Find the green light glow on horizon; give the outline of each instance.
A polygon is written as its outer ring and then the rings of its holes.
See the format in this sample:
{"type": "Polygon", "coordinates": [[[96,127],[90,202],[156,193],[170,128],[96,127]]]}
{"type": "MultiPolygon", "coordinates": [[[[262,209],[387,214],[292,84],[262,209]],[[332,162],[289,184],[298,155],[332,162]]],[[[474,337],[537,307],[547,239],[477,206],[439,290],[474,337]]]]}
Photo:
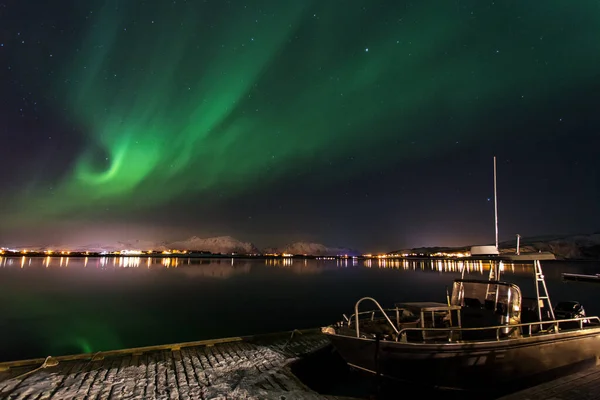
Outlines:
{"type": "MultiPolygon", "coordinates": [[[[361,150],[381,150],[381,161],[445,151],[455,142],[480,140],[488,117],[500,105],[510,104],[513,109],[533,108],[566,87],[579,87],[596,75],[600,57],[599,30],[597,2],[581,1],[577,7],[558,1],[504,5],[464,0],[469,12],[462,12],[455,2],[420,2],[383,7],[371,1],[325,2],[267,0],[206,6],[200,2],[148,2],[144,5],[112,0],[92,9],[88,28],[72,58],[64,61],[63,69],[53,87],[65,109],[66,116],[85,134],[85,151],[79,154],[71,171],[58,182],[51,197],[41,190],[29,208],[37,215],[59,217],[78,210],[85,213],[108,206],[128,210],[156,207],[174,198],[217,190],[233,195],[251,189],[257,182],[276,181],[312,165],[322,165],[361,150]],[[435,115],[443,116],[446,125],[440,127],[435,115]]],[[[352,176],[356,168],[339,168],[323,177],[352,176]]]]}

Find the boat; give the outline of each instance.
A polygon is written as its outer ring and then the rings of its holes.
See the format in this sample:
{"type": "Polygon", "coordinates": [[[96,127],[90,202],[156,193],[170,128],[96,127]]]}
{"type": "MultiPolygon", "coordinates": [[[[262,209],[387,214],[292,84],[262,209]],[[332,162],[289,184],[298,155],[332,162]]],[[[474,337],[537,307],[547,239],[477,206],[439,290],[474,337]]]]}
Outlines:
{"type": "Polygon", "coordinates": [[[519,285],[500,280],[500,266],[491,266],[488,280],[479,280],[462,278],[454,280],[451,294],[446,292],[447,303],[399,303],[385,310],[376,299],[369,297],[360,298],[355,305],[353,314],[334,324],[322,328],[339,354],[351,367],[381,376],[442,388],[474,390],[508,387],[543,380],[572,368],[580,368],[600,360],[600,319],[596,316],[587,316],[578,302],[563,302],[552,308],[540,261],[536,260],[533,264],[535,278],[536,298],[523,298],[519,285]],[[367,312],[358,310],[363,303],[370,303],[375,307],[367,312]]]}
{"type": "Polygon", "coordinates": [[[600,274],[591,275],[587,274],[564,273],[562,275],[563,281],[567,282],[572,281],[577,281],[593,283],[600,283],[600,274]]]}

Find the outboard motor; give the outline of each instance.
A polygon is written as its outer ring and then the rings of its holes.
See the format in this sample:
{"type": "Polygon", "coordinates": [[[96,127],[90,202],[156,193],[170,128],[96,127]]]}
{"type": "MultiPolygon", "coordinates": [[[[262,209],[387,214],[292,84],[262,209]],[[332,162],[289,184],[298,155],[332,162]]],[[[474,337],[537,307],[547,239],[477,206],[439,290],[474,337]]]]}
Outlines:
{"type": "MultiPolygon", "coordinates": [[[[560,302],[555,306],[554,312],[556,319],[566,319],[585,318],[586,314],[584,308],[579,302],[575,301],[567,301],[565,302],[560,302]]],[[[564,329],[569,328],[578,328],[581,324],[577,321],[560,324],[560,327],[564,329]]],[[[587,324],[589,322],[587,319],[583,319],[583,324],[587,324]]]]}
{"type": "Polygon", "coordinates": [[[568,301],[566,302],[561,302],[557,304],[554,310],[554,313],[557,319],[566,319],[583,318],[586,316],[585,311],[583,307],[579,302],[573,301],[568,301]]]}

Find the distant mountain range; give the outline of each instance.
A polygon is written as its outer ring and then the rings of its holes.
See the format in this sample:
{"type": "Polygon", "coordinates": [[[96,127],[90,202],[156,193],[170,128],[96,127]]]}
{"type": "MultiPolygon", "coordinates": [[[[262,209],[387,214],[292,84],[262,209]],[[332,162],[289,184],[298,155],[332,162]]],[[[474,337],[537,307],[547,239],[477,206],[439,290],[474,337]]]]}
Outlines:
{"type": "Polygon", "coordinates": [[[185,240],[173,242],[165,245],[166,248],[174,250],[189,250],[202,251],[214,253],[229,253],[252,254],[257,254],[261,252],[253,243],[247,242],[242,242],[230,236],[224,236],[209,238],[200,238],[196,236],[193,236],[185,240]]]}
{"type": "Polygon", "coordinates": [[[290,244],[281,248],[258,249],[253,243],[240,241],[230,236],[223,236],[208,238],[200,238],[195,235],[187,239],[173,242],[156,242],[139,240],[125,241],[119,241],[112,243],[94,243],[81,246],[57,245],[35,246],[24,247],[20,246],[16,248],[21,250],[26,248],[30,251],[58,250],[63,249],[78,252],[107,253],[126,250],[156,251],[177,250],[184,250],[217,254],[263,254],[274,253],[281,254],[286,253],[296,255],[324,256],[351,255],[355,256],[360,255],[358,251],[346,248],[332,247],[317,243],[299,242],[290,244]]]}
{"type": "MultiPolygon", "coordinates": [[[[552,235],[520,238],[520,254],[527,253],[550,252],[560,259],[571,260],[600,260],[600,232],[596,232],[591,234],[567,235],[552,235]]],[[[399,250],[389,253],[392,254],[409,253],[430,254],[441,252],[464,252],[469,251],[471,246],[464,246],[462,247],[425,247],[399,250]]],[[[501,254],[516,254],[516,237],[513,241],[499,242],[499,249],[501,254]]]]}
{"type": "MultiPolygon", "coordinates": [[[[128,241],[119,241],[112,243],[94,243],[83,246],[53,245],[29,247],[18,246],[18,250],[27,249],[34,251],[57,250],[63,249],[78,252],[111,252],[127,250],[155,251],[178,250],[184,250],[202,252],[209,252],[215,254],[285,254],[319,256],[333,256],[340,255],[357,256],[362,254],[358,250],[344,247],[331,247],[320,243],[302,242],[297,242],[278,248],[272,248],[258,249],[253,243],[240,241],[230,236],[223,236],[208,238],[200,238],[195,235],[187,239],[173,242],[155,242],[138,240],[128,241]]],[[[520,247],[520,253],[550,252],[560,259],[600,260],[600,231],[592,234],[568,235],[555,235],[521,238],[520,247]]],[[[428,247],[404,249],[391,252],[388,254],[407,254],[411,253],[430,254],[441,252],[469,252],[471,245],[455,247],[428,247]]],[[[500,254],[514,254],[516,250],[516,239],[499,243],[500,254]]]]}
{"type": "Polygon", "coordinates": [[[355,256],[361,255],[359,251],[353,249],[340,247],[328,247],[322,244],[306,242],[297,242],[288,245],[282,248],[265,249],[264,253],[284,253],[298,255],[328,256],[342,255],[355,256]]]}

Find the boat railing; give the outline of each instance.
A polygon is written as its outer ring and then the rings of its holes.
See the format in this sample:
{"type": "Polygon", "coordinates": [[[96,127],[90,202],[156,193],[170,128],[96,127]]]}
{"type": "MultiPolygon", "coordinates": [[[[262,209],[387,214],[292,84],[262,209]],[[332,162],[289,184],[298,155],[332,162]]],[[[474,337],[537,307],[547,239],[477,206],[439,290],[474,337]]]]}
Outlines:
{"type": "MultiPolygon", "coordinates": [[[[382,311],[391,319],[396,319],[396,321],[400,321],[402,314],[407,309],[397,307],[395,308],[386,308],[382,311]]],[[[369,310],[367,311],[363,311],[358,313],[359,321],[368,320],[373,321],[377,315],[383,312],[380,310],[369,310]]],[[[356,314],[352,314],[349,318],[344,314],[344,318],[346,322],[348,327],[352,326],[353,322],[356,318],[356,314]]]]}
{"type": "Polygon", "coordinates": [[[547,332],[552,330],[557,333],[560,329],[560,324],[577,322],[579,325],[579,329],[583,329],[583,324],[593,321],[600,325],[600,318],[596,316],[582,317],[577,318],[543,321],[538,321],[526,323],[480,327],[472,327],[468,328],[458,327],[433,328],[413,327],[403,328],[396,334],[396,341],[408,342],[407,332],[419,332],[423,333],[422,337],[425,337],[424,332],[448,332],[448,341],[452,341],[455,333],[481,331],[495,331],[495,338],[497,342],[503,339],[510,339],[510,336],[502,336],[500,332],[514,332],[516,328],[521,328],[521,334],[523,334],[523,328],[527,327],[527,334],[532,337],[532,327],[539,326],[541,330],[544,326],[548,326],[547,332]]]}
{"type": "MultiPolygon", "coordinates": [[[[393,323],[386,311],[374,298],[368,297],[364,297],[357,301],[355,305],[355,312],[348,320],[348,326],[351,327],[352,318],[353,316],[355,321],[356,337],[360,337],[360,330],[359,315],[370,314],[371,316],[371,320],[373,320],[377,311],[378,311],[382,314],[394,331],[397,339],[399,335],[399,330],[393,323]],[[359,312],[359,305],[364,301],[370,301],[374,303],[378,310],[373,310],[365,312],[359,312]]],[[[397,320],[399,320],[399,314],[400,309],[397,308],[393,310],[387,309],[387,311],[396,311],[397,320]]]]}

